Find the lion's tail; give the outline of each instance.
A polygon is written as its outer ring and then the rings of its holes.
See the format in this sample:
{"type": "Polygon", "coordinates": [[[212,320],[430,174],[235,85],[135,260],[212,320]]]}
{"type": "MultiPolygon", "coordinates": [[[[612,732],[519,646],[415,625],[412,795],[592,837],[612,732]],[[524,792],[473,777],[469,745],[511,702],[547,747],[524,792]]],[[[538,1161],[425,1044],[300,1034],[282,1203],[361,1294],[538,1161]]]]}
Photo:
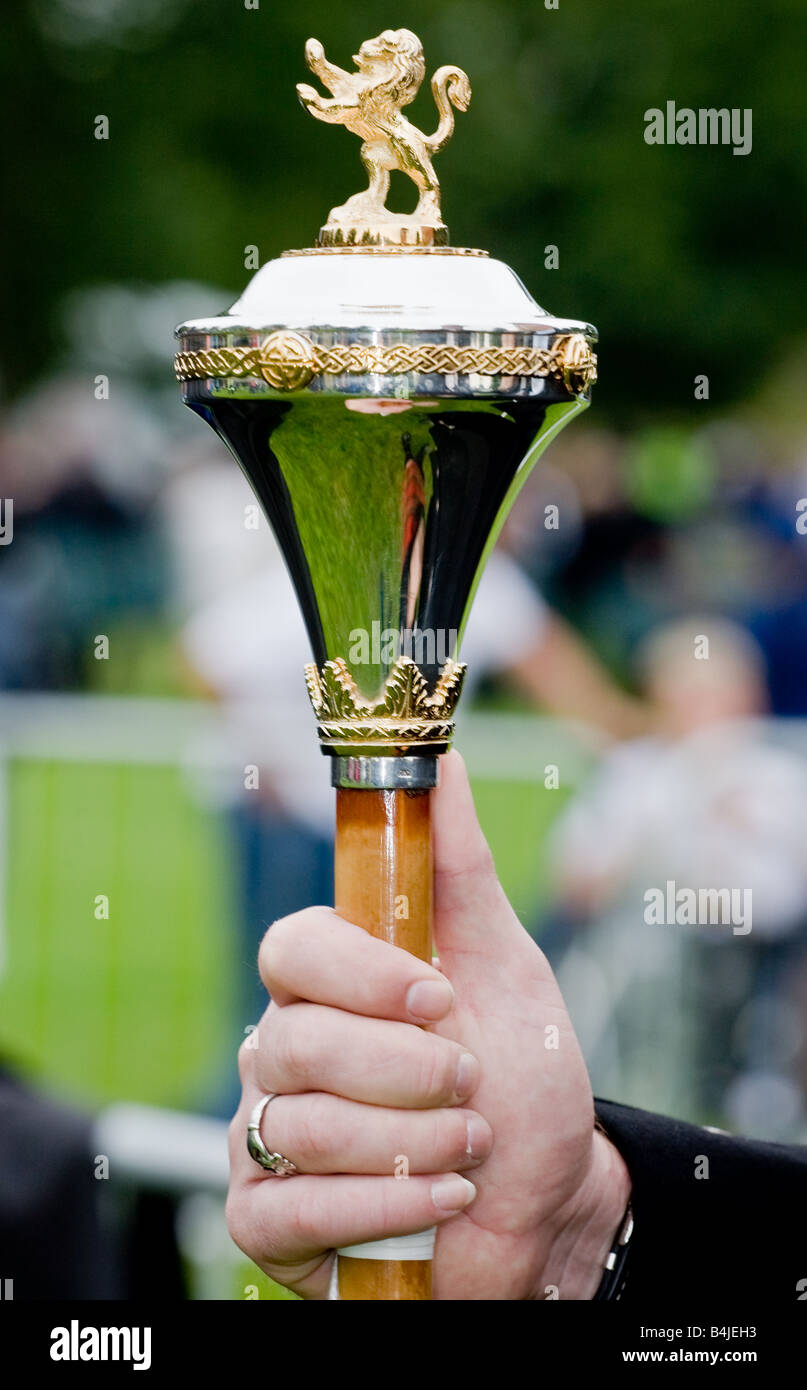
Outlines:
{"type": "Polygon", "coordinates": [[[426,139],[426,144],[432,153],[439,151],[453,134],[455,120],[452,106],[464,112],[468,107],[471,99],[471,89],[469,80],[465,72],[454,66],[442,66],[434,74],[431,84],[433,94],[440,118],[438,126],[434,134],[426,139]]]}

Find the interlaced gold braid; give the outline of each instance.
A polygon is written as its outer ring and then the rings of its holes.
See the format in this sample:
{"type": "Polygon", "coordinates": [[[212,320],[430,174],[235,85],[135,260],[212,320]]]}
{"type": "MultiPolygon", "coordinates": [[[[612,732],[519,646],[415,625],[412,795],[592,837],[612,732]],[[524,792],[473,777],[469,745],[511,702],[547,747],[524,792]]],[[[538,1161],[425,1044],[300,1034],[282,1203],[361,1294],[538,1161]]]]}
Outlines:
{"type": "Polygon", "coordinates": [[[174,366],[178,380],[262,376],[277,389],[300,389],[316,375],[406,374],[410,372],[444,375],[477,375],[516,377],[558,377],[580,390],[596,380],[596,358],[583,334],[561,334],[549,348],[402,343],[392,345],[336,344],[329,347],[315,344],[300,334],[277,330],[259,346],[210,348],[202,351],[177,353],[174,366]]]}
{"type": "Polygon", "coordinates": [[[211,349],[200,352],[176,353],[174,360],[175,373],[179,381],[204,378],[241,377],[252,375],[260,375],[260,349],[255,347],[248,348],[233,348],[211,349]]]}

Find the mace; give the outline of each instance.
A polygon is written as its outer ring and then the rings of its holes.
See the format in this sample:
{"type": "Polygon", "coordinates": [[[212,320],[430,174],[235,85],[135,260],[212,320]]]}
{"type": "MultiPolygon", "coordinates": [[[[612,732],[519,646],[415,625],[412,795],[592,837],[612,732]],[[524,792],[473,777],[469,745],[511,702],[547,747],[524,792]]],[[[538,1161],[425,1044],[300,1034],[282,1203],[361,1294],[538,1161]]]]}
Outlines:
{"type": "MultiPolygon", "coordinates": [[[[547,315],[508,267],[482,251],[450,246],[433,161],[471,97],[469,78],[457,67],[441,67],[431,79],[439,122],[426,137],[402,114],[426,75],[422,47],[414,33],[390,29],[361,45],[352,74],[333,65],[313,38],[306,46],[307,63],[331,97],[301,83],[300,102],[320,121],[342,124],[359,136],[369,187],[332,210],[313,247],[286,253],[262,266],[228,314],[181,324],[175,367],[186,404],[208,421],[234,454],[273,528],[299,598],[314,658],[304,673],[336,794],[335,908],[346,919],[425,960],[432,960],[432,876],[430,793],[437,786],[439,757],[449,748],[465,668],[458,659],[462,633],[480,575],[513,500],[550,439],[587,404],[596,369],[592,326],[547,315]],[[411,178],[419,197],[413,214],[395,215],[384,206],[392,170],[411,178]]],[[[343,1300],[429,1299],[434,1231],[338,1250],[338,1290],[343,1300]]]]}

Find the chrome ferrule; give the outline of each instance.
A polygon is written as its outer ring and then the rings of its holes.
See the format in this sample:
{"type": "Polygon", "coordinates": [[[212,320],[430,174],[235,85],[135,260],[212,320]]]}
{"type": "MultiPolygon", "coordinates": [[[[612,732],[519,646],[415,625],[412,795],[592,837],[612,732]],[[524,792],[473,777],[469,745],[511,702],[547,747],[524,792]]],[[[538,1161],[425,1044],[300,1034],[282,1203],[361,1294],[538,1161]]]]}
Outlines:
{"type": "Polygon", "coordinates": [[[332,760],[331,782],[334,788],[366,790],[430,790],[437,787],[439,780],[438,757],[429,755],[399,756],[335,756],[332,760]]]}

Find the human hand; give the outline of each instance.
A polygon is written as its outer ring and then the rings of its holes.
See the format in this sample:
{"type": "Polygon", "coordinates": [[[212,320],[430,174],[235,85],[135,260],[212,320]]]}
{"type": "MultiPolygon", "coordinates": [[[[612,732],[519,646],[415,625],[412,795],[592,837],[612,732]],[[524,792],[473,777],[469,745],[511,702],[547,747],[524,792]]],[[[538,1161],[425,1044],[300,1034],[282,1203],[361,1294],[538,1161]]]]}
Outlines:
{"type": "Polygon", "coordinates": [[[592,1094],[584,1063],[557,984],[544,956],[522,927],[504,896],[474,811],[462,760],[454,753],[442,760],[442,786],[434,795],[435,931],[439,970],[347,923],[329,908],[312,907],[273,924],[263,941],[258,964],[273,1001],[239,1056],[244,1095],[231,1127],[231,1184],[227,1218],[234,1241],[270,1276],[306,1297],[327,1298],[335,1248],[438,1226],[432,1281],[434,1299],[499,1299],[591,1299],[601,1279],[603,1264],[627,1203],[630,1185],[624,1161],[603,1134],[594,1131],[592,1094]],[[285,1180],[266,1175],[246,1153],[247,1118],[265,1092],[279,1093],[264,1115],[264,1143],[295,1161],[300,1174],[285,1180]],[[409,1163],[406,1181],[392,1175],[400,1155],[409,1163]]]}

